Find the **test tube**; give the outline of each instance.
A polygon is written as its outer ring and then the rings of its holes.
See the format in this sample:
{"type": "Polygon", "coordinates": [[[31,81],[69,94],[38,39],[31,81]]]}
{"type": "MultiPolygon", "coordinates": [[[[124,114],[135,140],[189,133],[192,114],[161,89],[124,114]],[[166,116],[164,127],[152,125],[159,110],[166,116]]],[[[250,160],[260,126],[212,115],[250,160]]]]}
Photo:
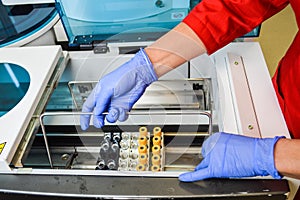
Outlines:
{"type": "Polygon", "coordinates": [[[145,136],[140,136],[138,140],[139,145],[146,145],[147,143],[147,137],[145,136]]]}
{"type": "Polygon", "coordinates": [[[111,133],[104,133],[104,140],[109,141],[111,140],[111,133]]]}
{"type": "Polygon", "coordinates": [[[142,164],[146,164],[147,162],[147,154],[145,153],[143,153],[139,155],[139,163],[142,164]]]}
{"type": "Polygon", "coordinates": [[[120,153],[120,158],[123,159],[127,159],[128,157],[128,152],[123,150],[121,150],[120,153]]]}
{"type": "Polygon", "coordinates": [[[141,154],[142,153],[146,153],[147,151],[147,146],[145,145],[140,145],[138,149],[139,153],[141,154]]]}
{"type": "Polygon", "coordinates": [[[140,135],[143,136],[147,136],[148,131],[146,127],[140,127],[139,130],[140,135]]]}
{"type": "Polygon", "coordinates": [[[112,144],[111,148],[113,151],[114,152],[120,151],[119,150],[119,145],[117,143],[113,143],[115,144],[112,144]]]}
{"type": "Polygon", "coordinates": [[[158,165],[154,165],[151,167],[151,171],[156,172],[160,171],[160,166],[158,165]]]}
{"type": "Polygon", "coordinates": [[[120,160],[119,163],[119,167],[122,169],[126,169],[128,164],[126,160],[120,160]]]}
{"type": "Polygon", "coordinates": [[[158,154],[159,156],[160,152],[160,148],[161,149],[160,145],[153,145],[152,149],[152,153],[155,155],[158,154]]]}
{"type": "Polygon", "coordinates": [[[135,149],[139,146],[137,141],[132,140],[131,143],[130,147],[131,149],[135,149]]]}
{"type": "Polygon", "coordinates": [[[99,170],[103,170],[105,167],[105,161],[102,159],[101,158],[98,162],[97,160],[97,164],[96,169],[99,170]]]}
{"type": "Polygon", "coordinates": [[[160,165],[161,161],[160,156],[158,155],[153,155],[151,159],[153,165],[160,165]]]}
{"type": "Polygon", "coordinates": [[[161,128],[159,127],[155,127],[153,130],[153,135],[156,136],[162,137],[161,136],[161,128]]]}
{"type": "Polygon", "coordinates": [[[107,162],[107,167],[112,170],[113,169],[117,168],[116,167],[116,163],[115,160],[111,159],[110,158],[107,162]]]}
{"type": "Polygon", "coordinates": [[[129,140],[130,138],[130,133],[124,132],[122,134],[122,140],[129,140]]]}
{"type": "Polygon", "coordinates": [[[159,136],[154,136],[152,140],[154,146],[155,145],[159,145],[160,147],[161,143],[161,137],[159,136]]]}
{"type": "Polygon", "coordinates": [[[145,171],[145,165],[143,164],[138,164],[136,168],[137,171],[145,171]]]}
{"type": "Polygon", "coordinates": [[[121,134],[119,133],[113,133],[113,141],[115,142],[119,142],[121,138],[121,134]]]}
{"type": "Polygon", "coordinates": [[[132,140],[138,140],[140,134],[138,133],[140,132],[132,132],[131,135],[132,136],[132,140]]]}
{"type": "Polygon", "coordinates": [[[129,148],[129,141],[127,140],[121,140],[120,145],[121,149],[124,149],[125,150],[129,148]]]}
{"type": "Polygon", "coordinates": [[[101,150],[102,148],[105,152],[108,151],[109,147],[110,147],[110,143],[106,140],[103,140],[101,144],[101,150]]]}
{"type": "Polygon", "coordinates": [[[130,164],[130,167],[133,169],[135,169],[137,165],[137,162],[133,160],[129,160],[130,164]]]}
{"type": "Polygon", "coordinates": [[[133,159],[137,159],[138,158],[138,154],[132,150],[131,149],[129,156],[129,157],[133,159]]]}

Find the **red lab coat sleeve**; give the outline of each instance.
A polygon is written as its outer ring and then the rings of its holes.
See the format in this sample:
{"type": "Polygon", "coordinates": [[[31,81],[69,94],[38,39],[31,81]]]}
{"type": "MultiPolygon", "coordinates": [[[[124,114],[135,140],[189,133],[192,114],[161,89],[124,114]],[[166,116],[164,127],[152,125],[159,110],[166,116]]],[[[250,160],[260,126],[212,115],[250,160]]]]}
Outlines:
{"type": "Polygon", "coordinates": [[[191,28],[192,28],[204,44],[209,55],[234,40],[236,38],[248,33],[264,21],[275,14],[280,11],[290,3],[286,0],[204,0],[195,7],[183,21],[185,23],[191,28]]]}

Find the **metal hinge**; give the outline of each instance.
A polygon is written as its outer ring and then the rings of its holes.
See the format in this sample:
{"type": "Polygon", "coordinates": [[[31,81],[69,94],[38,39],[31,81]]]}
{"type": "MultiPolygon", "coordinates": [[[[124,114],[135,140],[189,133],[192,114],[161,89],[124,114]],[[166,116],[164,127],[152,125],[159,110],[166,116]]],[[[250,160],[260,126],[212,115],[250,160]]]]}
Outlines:
{"type": "Polygon", "coordinates": [[[101,53],[101,54],[109,52],[109,49],[107,45],[107,42],[99,41],[94,41],[93,44],[93,50],[95,54],[97,54],[101,53]]]}
{"type": "Polygon", "coordinates": [[[98,40],[90,42],[84,43],[82,43],[79,45],[79,49],[82,50],[93,50],[95,54],[103,54],[109,52],[108,43],[105,41],[96,41],[98,40]]]}

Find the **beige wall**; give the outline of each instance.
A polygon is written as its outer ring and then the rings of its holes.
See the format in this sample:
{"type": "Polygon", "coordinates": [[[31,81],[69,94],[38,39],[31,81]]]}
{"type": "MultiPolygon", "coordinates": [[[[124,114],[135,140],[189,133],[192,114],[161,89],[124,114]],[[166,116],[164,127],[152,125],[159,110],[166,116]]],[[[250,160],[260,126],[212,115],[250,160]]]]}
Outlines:
{"type": "Polygon", "coordinates": [[[262,48],[271,76],[275,73],[276,68],[279,61],[286,51],[292,41],[297,30],[296,22],[293,11],[290,6],[289,6],[276,15],[266,21],[262,25],[260,35],[258,39],[262,48]]]}

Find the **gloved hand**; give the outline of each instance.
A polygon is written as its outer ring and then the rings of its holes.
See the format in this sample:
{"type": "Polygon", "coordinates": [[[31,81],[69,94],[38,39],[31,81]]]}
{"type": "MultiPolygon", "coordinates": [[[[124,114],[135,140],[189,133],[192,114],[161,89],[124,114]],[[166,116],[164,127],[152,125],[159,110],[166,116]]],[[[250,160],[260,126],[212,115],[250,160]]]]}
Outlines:
{"type": "MultiPolygon", "coordinates": [[[[128,118],[127,112],[129,112],[138,99],[141,97],[147,87],[153,82],[157,80],[157,76],[153,68],[152,64],[144,50],[142,48],[132,59],[121,66],[117,69],[103,77],[97,84],[83,105],[82,112],[94,112],[94,119],[93,123],[95,127],[100,128],[104,125],[104,120],[105,116],[101,113],[108,111],[109,113],[106,117],[107,121],[112,123],[118,121],[124,121],[128,118]]],[[[80,120],[81,127],[84,131],[89,127],[90,115],[81,115],[80,120]]]]}
{"type": "Polygon", "coordinates": [[[260,139],[261,138],[254,138],[238,135],[224,133],[220,132],[221,133],[216,133],[211,136],[203,143],[202,150],[202,154],[204,158],[200,164],[195,169],[195,171],[182,174],[178,177],[180,181],[189,182],[210,178],[220,178],[262,176],[270,175],[275,178],[278,179],[282,178],[275,167],[274,160],[274,148],[275,144],[280,137],[260,139]]]}

